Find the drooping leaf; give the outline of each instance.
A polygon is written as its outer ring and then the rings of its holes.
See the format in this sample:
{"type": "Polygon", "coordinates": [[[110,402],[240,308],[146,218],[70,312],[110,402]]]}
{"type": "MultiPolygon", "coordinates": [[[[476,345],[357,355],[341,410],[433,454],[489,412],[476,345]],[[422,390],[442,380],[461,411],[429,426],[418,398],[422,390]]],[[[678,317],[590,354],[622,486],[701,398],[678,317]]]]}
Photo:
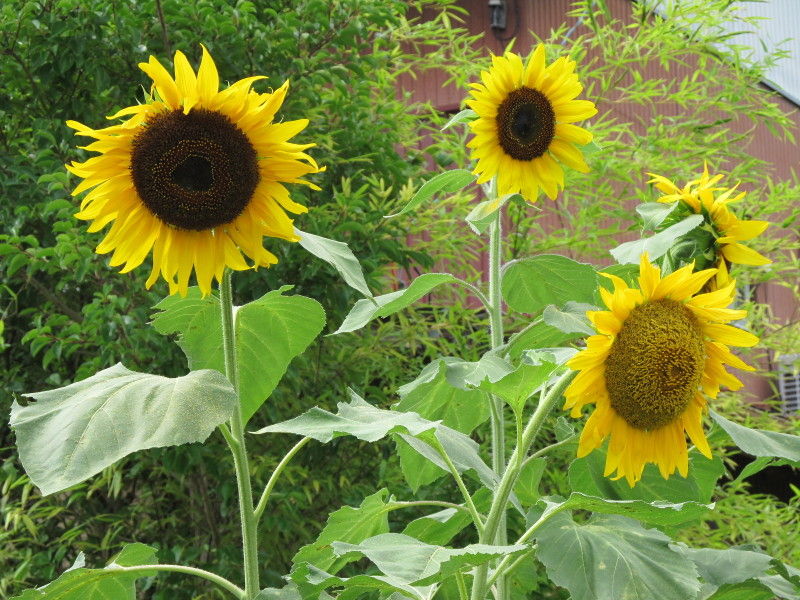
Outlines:
{"type": "Polygon", "coordinates": [[[236,407],[236,393],[223,375],[213,370],[193,371],[183,377],[171,378],[130,371],[120,363],[86,379],[62,388],[25,395],[37,400],[25,406],[13,402],[10,425],[15,430],[21,461],[32,482],[46,495],[65,489],[88,478],[127,455],[143,449],[204,441],[216,427],[230,418],[236,407]]]}
{"type": "Polygon", "coordinates": [[[361,555],[365,556],[376,565],[383,574],[406,583],[420,586],[432,584],[443,580],[457,572],[506,556],[516,556],[530,550],[529,546],[523,544],[503,546],[497,546],[482,544],[473,544],[464,548],[454,549],[427,544],[404,534],[386,533],[368,539],[358,544],[334,542],[333,549],[337,556],[343,557],[353,555],[357,558],[361,555]]]}
{"type": "Polygon", "coordinates": [[[440,420],[446,425],[463,433],[469,434],[481,423],[485,422],[489,416],[488,406],[484,400],[482,392],[476,389],[464,389],[453,385],[448,379],[448,359],[437,359],[426,365],[415,380],[401,387],[398,391],[401,399],[393,408],[400,411],[412,411],[429,420],[440,420]]]}
{"type": "Polygon", "coordinates": [[[385,218],[390,218],[400,216],[415,210],[418,206],[431,200],[436,193],[453,193],[459,191],[475,180],[475,176],[469,171],[462,169],[454,169],[436,175],[423,184],[407,204],[398,212],[390,215],[386,215],[385,218]]]}
{"type": "MultiPolygon", "coordinates": [[[[376,535],[389,532],[388,517],[391,500],[386,489],[382,489],[365,498],[358,508],[345,506],[330,514],[326,524],[315,541],[300,548],[291,561],[296,565],[307,562],[319,568],[334,574],[353,559],[346,557],[339,557],[334,554],[331,545],[334,541],[357,543],[376,535]]],[[[293,576],[293,581],[299,581],[293,576]]]]}
{"type": "Polygon", "coordinates": [[[577,332],[571,333],[565,333],[547,324],[542,321],[538,321],[529,328],[514,337],[507,347],[508,355],[512,360],[518,359],[524,350],[558,346],[568,341],[586,336],[585,334],[577,332]]]}
{"type": "Polygon", "coordinates": [[[658,500],[654,500],[649,502],[641,500],[615,500],[588,495],[578,492],[572,492],[566,500],[549,498],[542,499],[550,512],[556,508],[560,510],[567,509],[571,510],[580,509],[596,513],[622,515],[653,525],[672,526],[680,525],[694,521],[701,517],[709,510],[713,508],[713,504],[703,504],[692,501],[673,503],[658,500]]]}
{"type": "Polygon", "coordinates": [[[84,561],[82,553],[78,558],[75,565],[52,582],[40,588],[27,590],[10,600],[136,600],[135,579],[155,575],[156,571],[149,570],[133,573],[124,572],[120,567],[131,567],[156,564],[155,548],[138,543],[125,545],[119,554],[113,558],[104,569],[88,569],[83,566],[84,561]]]}
{"type": "MultiPolygon", "coordinates": [[[[325,323],[325,314],[320,304],[314,300],[299,295],[289,296],[283,294],[292,287],[285,286],[235,310],[235,328],[237,359],[239,367],[239,392],[244,420],[248,420],[272,393],[293,359],[304,352],[321,331],[325,323]]],[[[155,306],[162,312],[154,314],[153,325],[161,334],[179,334],[178,343],[187,356],[191,370],[214,369],[225,372],[219,300],[211,295],[201,300],[198,288],[190,288],[187,298],[169,297],[155,306]]]]}
{"type": "Polygon", "coordinates": [[[239,370],[239,390],[245,423],[251,417],[273,392],[293,359],[303,353],[320,333],[325,325],[325,312],[317,301],[300,295],[284,296],[281,290],[275,290],[239,308],[236,314],[236,342],[239,370]]]}
{"type": "Polygon", "coordinates": [[[255,434],[274,433],[290,433],[310,437],[325,444],[338,436],[351,435],[365,441],[374,442],[392,433],[405,433],[417,435],[424,431],[436,428],[438,423],[422,418],[417,413],[385,410],[374,407],[368,403],[351,390],[351,403],[337,403],[337,414],[315,407],[290,420],[268,426],[254,432],[255,434]]]}
{"type": "Polygon", "coordinates": [[[758,457],[773,457],[787,460],[792,462],[793,466],[800,466],[800,436],[749,428],[735,423],[712,410],[709,415],[728,435],[731,439],[740,449],[748,454],[758,457]]]}
{"type": "Polygon", "coordinates": [[[457,281],[456,277],[447,273],[427,273],[416,278],[408,287],[384,295],[376,296],[372,299],[359,299],[350,311],[341,325],[334,334],[346,333],[359,329],[375,318],[386,317],[399,311],[426,295],[433,289],[439,285],[457,281]]]}
{"type": "Polygon", "coordinates": [[[651,262],[664,255],[675,244],[676,240],[701,224],[704,218],[701,214],[691,215],[660,232],[648,238],[626,242],[610,250],[611,254],[618,263],[623,264],[639,263],[641,254],[646,251],[651,262]]]}
{"type": "Polygon", "coordinates": [[[360,263],[346,243],[322,237],[295,229],[295,231],[300,237],[299,245],[313,255],[334,267],[348,285],[368,298],[373,297],[365,280],[360,263]]]}
{"type": "Polygon", "coordinates": [[[559,255],[540,255],[512,262],[505,270],[502,280],[502,294],[509,307],[517,312],[536,313],[550,305],[562,306],[569,301],[587,303],[592,303],[597,285],[596,272],[591,265],[580,263],[559,255]]]}
{"type": "Polygon", "coordinates": [[[668,547],[672,540],[658,530],[644,528],[635,521],[616,515],[595,515],[585,523],[577,523],[566,513],[560,513],[548,520],[535,534],[538,544],[537,557],[543,562],[552,581],[570,591],[572,600],[618,600],[622,598],[633,600],[685,600],[694,598],[701,587],[693,562],[668,547]]]}

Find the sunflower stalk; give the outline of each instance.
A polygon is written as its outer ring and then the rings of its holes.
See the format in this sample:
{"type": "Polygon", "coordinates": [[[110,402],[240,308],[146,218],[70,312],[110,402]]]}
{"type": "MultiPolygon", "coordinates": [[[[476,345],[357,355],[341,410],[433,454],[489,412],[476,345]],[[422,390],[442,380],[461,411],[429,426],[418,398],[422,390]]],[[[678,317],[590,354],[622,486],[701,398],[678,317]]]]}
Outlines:
{"type": "MultiPolygon", "coordinates": [[[[524,464],[529,450],[536,439],[545,419],[561,398],[564,391],[577,374],[571,370],[567,370],[542,397],[523,431],[521,441],[510,457],[508,467],[503,474],[502,478],[496,489],[492,504],[486,520],[482,540],[486,544],[496,539],[500,526],[505,524],[505,514],[509,498],[524,464]]],[[[484,564],[476,568],[473,583],[471,600],[484,600],[488,585],[487,581],[488,565],[484,564]]],[[[505,589],[501,584],[503,577],[498,568],[493,578],[497,586],[496,599],[504,600],[505,596],[499,594],[505,589]]]]}
{"type": "MultiPolygon", "coordinates": [[[[229,435],[225,436],[232,452],[236,474],[241,524],[245,588],[244,600],[253,600],[260,591],[258,563],[257,530],[257,518],[253,504],[253,495],[244,435],[244,421],[241,409],[241,404],[237,401],[235,412],[231,419],[229,435]]],[[[231,280],[231,270],[225,269],[220,288],[220,300],[225,370],[228,379],[238,394],[238,368],[236,353],[231,280]]]]}

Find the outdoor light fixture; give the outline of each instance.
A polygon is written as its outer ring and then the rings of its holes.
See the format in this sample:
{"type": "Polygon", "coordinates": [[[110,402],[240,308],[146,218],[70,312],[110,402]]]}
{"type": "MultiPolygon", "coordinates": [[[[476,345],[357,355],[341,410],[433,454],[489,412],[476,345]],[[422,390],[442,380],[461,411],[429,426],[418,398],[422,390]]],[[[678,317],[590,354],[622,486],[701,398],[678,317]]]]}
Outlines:
{"type": "Polygon", "coordinates": [[[506,29],[506,0],[489,0],[490,16],[490,28],[497,30],[502,30],[506,29]]]}

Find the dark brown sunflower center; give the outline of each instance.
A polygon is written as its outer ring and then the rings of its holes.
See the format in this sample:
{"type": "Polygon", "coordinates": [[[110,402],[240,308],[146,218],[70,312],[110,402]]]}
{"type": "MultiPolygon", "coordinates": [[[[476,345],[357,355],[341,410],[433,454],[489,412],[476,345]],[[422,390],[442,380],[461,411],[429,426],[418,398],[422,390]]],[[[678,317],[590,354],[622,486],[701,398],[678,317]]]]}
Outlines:
{"type": "Polygon", "coordinates": [[[529,161],[544,155],[555,135],[555,114],[549,99],[539,90],[526,87],[522,87],[509,93],[499,107],[496,119],[499,143],[506,154],[518,160],[529,161]]]}
{"type": "Polygon", "coordinates": [[[206,230],[231,222],[239,216],[248,204],[259,181],[258,161],[256,151],[247,137],[229,118],[215,111],[200,109],[185,114],[180,110],[163,112],[150,119],[140,133],[134,138],[130,169],[136,190],[144,205],[161,220],[170,225],[187,230],[206,230]]]}
{"type": "Polygon", "coordinates": [[[681,415],[693,398],[700,384],[705,360],[703,333],[695,316],[682,303],[668,299],[662,299],[643,304],[633,309],[624,323],[612,346],[606,361],[606,385],[612,407],[628,424],[637,429],[652,430],[668,424],[681,415]]]}

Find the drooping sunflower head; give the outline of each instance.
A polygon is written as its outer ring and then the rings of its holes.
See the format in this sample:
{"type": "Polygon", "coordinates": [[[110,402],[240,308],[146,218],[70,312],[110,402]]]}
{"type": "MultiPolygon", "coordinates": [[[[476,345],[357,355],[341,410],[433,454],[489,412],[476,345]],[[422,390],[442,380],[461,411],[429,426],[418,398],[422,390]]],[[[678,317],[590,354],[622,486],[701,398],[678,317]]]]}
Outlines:
{"type": "Polygon", "coordinates": [[[651,173],[647,173],[653,178],[648,183],[654,183],[656,188],[665,194],[657,200],[663,203],[679,202],[690,211],[704,216],[707,228],[715,238],[714,247],[714,262],[718,268],[716,276],[709,281],[709,289],[721,289],[731,281],[728,264],[733,263],[751,265],[767,265],[772,261],[741,242],[751,240],[764,232],[770,223],[766,221],[738,219],[729,205],[741,200],[747,192],[737,192],[738,185],[728,188],[718,185],[723,178],[721,173],[710,177],[707,164],[704,164],[704,170],[700,177],[687,183],[681,188],[665,177],[651,173]]]}
{"type": "Polygon", "coordinates": [[[72,195],[88,190],[75,217],[92,222],[88,230],[93,232],[113,223],[96,251],[101,254],[112,252],[110,266],[123,265],[122,273],[139,267],[152,250],[153,264],[146,286],[150,288],[161,275],[168,283],[170,293],[186,294],[192,270],[203,295],[210,293],[214,277],[220,282],[225,267],[238,270],[250,269],[242,253],[252,261],[252,268],[277,263],[277,258],[263,247],[264,236],[297,241],[292,222],[285,211],[297,214],[308,210],[291,199],[285,183],[300,183],[319,189],[301,177],[321,170],[305,150],[314,145],[288,142],[309,123],[304,119],[280,123],[272,122],[288,91],[288,81],[272,93],[257,93],[251,89],[253,82],[264,77],[247,77],[220,91],[218,71],[205,46],[197,74],[181,51],[176,52],[174,77],[153,57],[138,66],[154,81],[148,102],[125,108],[108,119],[126,118],[121,123],[96,130],[75,121],[66,122],[79,134],[97,140],[83,148],[101,154],[82,162],[71,162],[66,169],[83,179],[72,195]]]}
{"type": "Polygon", "coordinates": [[[712,458],[702,425],[702,415],[706,405],[705,395],[715,398],[723,384],[734,390],[741,388],[741,382],[726,370],[725,365],[747,370],[753,369],[729,351],[728,345],[751,346],[759,341],[754,335],[726,323],[746,316],[746,311],[727,308],[734,296],[734,282],[711,293],[697,293],[715,273],[715,268],[692,273],[693,265],[688,265],[662,278],[659,269],[650,263],[645,253],[640,261],[639,289],[630,287],[620,278],[606,274],[613,282],[613,292],[600,287],[600,294],[608,310],[587,313],[598,334],[588,338],[587,347],[566,363],[579,374],[566,390],[566,408],[578,419],[587,403],[596,405],[581,434],[578,453],[580,458],[600,446],[610,437],[604,475],[625,478],[632,487],[639,480],[647,463],[655,463],[665,479],[677,470],[684,478],[688,472],[687,434],[699,451],[712,458]]]}
{"type": "Polygon", "coordinates": [[[549,66],[545,66],[545,46],[539,43],[524,66],[520,55],[508,52],[502,57],[493,56],[491,70],[481,73],[482,83],[472,83],[471,97],[466,103],[478,116],[469,124],[475,136],[468,144],[477,163],[474,173],[478,175],[478,184],[497,176],[498,195],[520,193],[530,201],[535,201],[541,188],[552,200],[564,186],[564,173],[558,161],[581,172],[589,170],[577,145],[587,145],[592,139],[592,133],[571,123],[592,117],[597,111],[593,102],[575,99],[583,89],[575,72],[576,62],[566,57],[560,57],[549,66]]]}

